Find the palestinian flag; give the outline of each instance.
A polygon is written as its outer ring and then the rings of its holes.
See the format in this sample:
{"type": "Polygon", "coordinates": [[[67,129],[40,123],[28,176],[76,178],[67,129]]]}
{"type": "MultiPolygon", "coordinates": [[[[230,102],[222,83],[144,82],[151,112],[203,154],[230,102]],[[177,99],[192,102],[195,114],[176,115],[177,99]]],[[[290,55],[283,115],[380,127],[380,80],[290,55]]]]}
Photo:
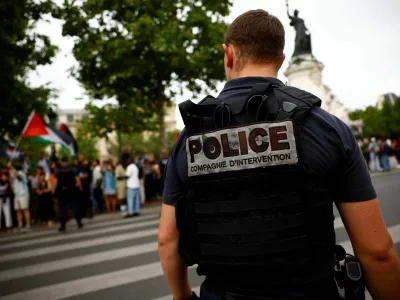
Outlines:
{"type": "Polygon", "coordinates": [[[59,129],[62,133],[63,132],[69,136],[72,140],[72,144],[75,153],[78,153],[78,146],[77,142],[74,137],[72,133],[66,124],[61,124],[59,129]]]}
{"type": "Polygon", "coordinates": [[[45,123],[42,119],[37,113],[33,111],[28,120],[21,134],[21,136],[25,137],[32,138],[37,141],[49,144],[59,144],[64,147],[69,149],[72,155],[76,155],[75,150],[73,144],[73,139],[63,132],[45,123]]]}
{"type": "Polygon", "coordinates": [[[16,159],[16,160],[20,159],[22,154],[20,151],[13,142],[10,142],[3,138],[1,138],[0,141],[0,156],[6,157],[11,160],[12,159],[16,159]]]}

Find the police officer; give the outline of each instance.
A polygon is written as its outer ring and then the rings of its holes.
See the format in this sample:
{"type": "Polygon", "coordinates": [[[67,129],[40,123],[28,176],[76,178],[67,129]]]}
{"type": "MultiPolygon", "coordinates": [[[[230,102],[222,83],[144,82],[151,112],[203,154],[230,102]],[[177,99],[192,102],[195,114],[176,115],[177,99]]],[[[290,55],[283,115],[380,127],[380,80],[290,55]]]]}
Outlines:
{"type": "Polygon", "coordinates": [[[240,15],[227,29],[223,46],[225,74],[228,80],[218,98],[207,97],[198,105],[188,101],[181,104],[180,110],[186,127],[174,146],[167,167],[159,235],[159,254],[166,279],[175,299],[180,300],[193,297],[188,278],[187,266],[197,265],[197,274],[206,276],[200,291],[200,299],[338,299],[338,292],[334,281],[335,241],[333,202],[337,206],[351,240],[355,252],[365,272],[370,293],[377,299],[400,299],[400,263],[390,236],[385,226],[373,186],[365,162],[352,132],[342,121],[320,108],[321,101],[310,93],[285,85],[276,78],[285,57],[284,53],[285,34],[282,22],[264,10],[253,10],[240,15]]]}
{"type": "Polygon", "coordinates": [[[58,197],[60,205],[60,225],[59,232],[66,232],[67,211],[68,203],[71,203],[72,211],[75,218],[79,229],[83,227],[81,220],[81,214],[77,200],[77,195],[78,189],[82,192],[82,187],[79,175],[77,170],[72,166],[68,164],[68,158],[64,156],[61,160],[61,166],[57,169],[56,174],[57,181],[56,190],[56,196],[58,197]]]}

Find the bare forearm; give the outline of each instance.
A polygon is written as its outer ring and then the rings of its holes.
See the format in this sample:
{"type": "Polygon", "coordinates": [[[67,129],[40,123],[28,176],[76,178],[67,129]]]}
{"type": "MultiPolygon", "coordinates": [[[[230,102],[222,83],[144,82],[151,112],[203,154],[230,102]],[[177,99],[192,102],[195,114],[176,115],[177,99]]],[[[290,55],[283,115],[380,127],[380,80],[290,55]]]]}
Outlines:
{"type": "Polygon", "coordinates": [[[177,243],[170,243],[166,244],[159,245],[159,250],[160,258],[163,270],[169,287],[173,295],[175,300],[182,300],[190,297],[192,292],[190,286],[188,278],[187,268],[184,264],[178,252],[178,247],[177,243]]]}
{"type": "Polygon", "coordinates": [[[364,269],[366,273],[366,277],[368,289],[375,300],[391,300],[400,299],[400,260],[396,253],[394,247],[388,257],[383,257],[380,259],[367,259],[361,261],[364,269]]]}

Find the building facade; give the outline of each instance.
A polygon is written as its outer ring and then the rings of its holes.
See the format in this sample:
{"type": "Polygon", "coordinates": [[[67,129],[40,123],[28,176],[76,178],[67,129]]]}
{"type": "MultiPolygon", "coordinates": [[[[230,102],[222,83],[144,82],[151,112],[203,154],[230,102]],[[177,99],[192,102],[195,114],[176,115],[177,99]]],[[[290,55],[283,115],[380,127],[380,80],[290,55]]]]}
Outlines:
{"type": "MultiPolygon", "coordinates": [[[[66,124],[69,128],[74,136],[78,135],[77,134],[77,127],[79,122],[83,117],[87,116],[87,112],[83,109],[59,109],[57,112],[57,127],[62,124],[66,124]]],[[[112,144],[117,145],[117,137],[116,132],[112,132],[108,135],[108,139],[102,138],[97,139],[96,144],[96,148],[98,149],[99,157],[101,161],[109,159],[115,159],[111,152],[112,147],[111,146],[112,144]]],[[[175,112],[176,104],[172,103],[166,110],[165,118],[165,122],[166,132],[169,132],[175,130],[177,125],[177,121],[175,112]]],[[[143,134],[144,138],[149,134],[145,132],[143,134]]]]}
{"type": "Polygon", "coordinates": [[[379,110],[383,108],[383,104],[386,102],[392,103],[393,105],[398,97],[396,94],[392,93],[388,93],[386,94],[381,95],[378,97],[377,106],[377,107],[379,110]]]}

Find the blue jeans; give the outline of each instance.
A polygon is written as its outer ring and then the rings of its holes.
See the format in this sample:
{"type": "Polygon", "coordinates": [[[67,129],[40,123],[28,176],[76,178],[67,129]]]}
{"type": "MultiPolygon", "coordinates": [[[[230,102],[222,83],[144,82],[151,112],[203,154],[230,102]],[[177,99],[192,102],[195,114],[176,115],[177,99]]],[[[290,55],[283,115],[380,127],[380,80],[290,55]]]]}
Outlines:
{"type": "Polygon", "coordinates": [[[383,154],[382,161],[384,168],[385,171],[390,171],[391,169],[389,158],[390,157],[386,154],[383,154]]]}
{"type": "Polygon", "coordinates": [[[95,197],[94,194],[94,186],[92,183],[90,186],[90,194],[92,205],[93,211],[96,211],[98,208],[97,202],[95,197]]]}
{"type": "Polygon", "coordinates": [[[139,213],[140,213],[140,208],[139,189],[137,188],[128,188],[127,199],[128,215],[132,215],[134,213],[132,212],[139,213]]]}

